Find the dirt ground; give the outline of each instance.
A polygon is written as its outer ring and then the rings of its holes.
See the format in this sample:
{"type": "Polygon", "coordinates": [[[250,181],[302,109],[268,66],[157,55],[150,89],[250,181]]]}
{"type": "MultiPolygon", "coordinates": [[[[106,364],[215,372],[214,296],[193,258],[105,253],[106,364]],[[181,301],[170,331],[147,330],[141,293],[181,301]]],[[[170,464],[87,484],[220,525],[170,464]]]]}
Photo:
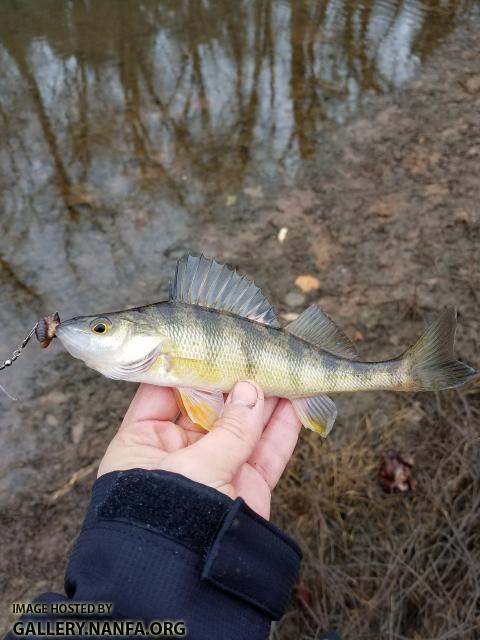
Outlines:
{"type": "MultiPolygon", "coordinates": [[[[276,194],[274,186],[255,184],[235,195],[235,205],[212,214],[192,248],[220,257],[254,278],[283,314],[297,312],[315,300],[357,341],[362,357],[373,360],[398,354],[414,341],[426,322],[448,304],[458,307],[460,315],[456,354],[474,366],[479,366],[480,202],[480,40],[473,27],[443,44],[425,66],[413,86],[395,95],[378,99],[347,127],[323,134],[322,156],[310,161],[297,181],[276,194]],[[303,296],[293,282],[302,273],[319,278],[320,288],[303,296]],[[283,244],[277,239],[281,227],[288,230],[283,244]]],[[[346,639],[405,639],[468,640],[480,637],[480,384],[474,382],[461,391],[421,394],[374,393],[338,398],[339,416],[331,437],[324,441],[306,431],[274,497],[272,520],[293,535],[305,551],[301,575],[288,613],[272,632],[276,640],[291,638],[311,640],[328,628],[338,628],[346,639]],[[395,494],[384,493],[377,480],[381,456],[391,449],[414,456],[415,491],[395,494]]],[[[39,453],[37,466],[51,491],[29,492],[17,497],[3,514],[1,573],[2,628],[10,624],[9,602],[29,599],[43,590],[60,590],[66,559],[82,520],[96,466],[134,391],[129,385],[101,379],[64,355],[57,359],[67,381],[61,390],[49,386],[48,376],[36,400],[36,416],[40,431],[46,420],[72,424],[73,447],[66,450],[50,440],[39,453]],[[107,412],[100,400],[109,395],[107,412]]]]}

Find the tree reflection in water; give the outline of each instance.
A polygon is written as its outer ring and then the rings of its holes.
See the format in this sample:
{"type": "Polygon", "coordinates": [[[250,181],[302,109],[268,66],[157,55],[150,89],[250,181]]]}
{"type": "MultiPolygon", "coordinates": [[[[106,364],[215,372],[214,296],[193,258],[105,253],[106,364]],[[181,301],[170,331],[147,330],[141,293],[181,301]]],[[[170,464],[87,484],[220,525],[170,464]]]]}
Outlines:
{"type": "Polygon", "coordinates": [[[362,104],[363,97],[402,86],[414,77],[418,66],[455,25],[457,17],[469,11],[471,2],[411,0],[358,2],[354,0],[239,1],[234,4],[226,0],[115,2],[47,0],[43,2],[3,2],[0,7],[0,159],[2,279],[21,292],[19,307],[35,305],[34,289],[45,302],[71,300],[72,290],[80,300],[91,300],[91,289],[111,289],[150,265],[150,255],[161,254],[184,234],[187,220],[201,220],[201,210],[217,205],[228,191],[234,193],[250,178],[273,180],[279,171],[293,175],[304,159],[314,156],[320,150],[320,137],[325,128],[340,125],[362,104]]]}

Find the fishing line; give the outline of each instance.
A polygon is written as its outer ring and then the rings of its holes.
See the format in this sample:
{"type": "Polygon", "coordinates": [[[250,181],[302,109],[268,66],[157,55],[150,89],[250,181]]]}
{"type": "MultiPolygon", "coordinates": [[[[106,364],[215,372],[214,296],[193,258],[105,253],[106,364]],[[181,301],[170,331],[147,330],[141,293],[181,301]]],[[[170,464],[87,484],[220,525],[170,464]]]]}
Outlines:
{"type": "Polygon", "coordinates": [[[0,370],[4,369],[11,366],[17,359],[32,337],[35,332],[37,328],[39,323],[37,322],[30,332],[18,348],[14,350],[11,357],[5,360],[5,362],[0,366],[0,370]]]}
{"type": "MultiPolygon", "coordinates": [[[[0,365],[0,371],[5,369],[11,366],[18,358],[34,334],[37,328],[39,323],[37,322],[18,348],[14,350],[10,358],[6,359],[3,364],[0,365]]],[[[1,384],[0,386],[0,390],[4,392],[11,400],[17,401],[18,399],[10,394],[1,384]]]]}

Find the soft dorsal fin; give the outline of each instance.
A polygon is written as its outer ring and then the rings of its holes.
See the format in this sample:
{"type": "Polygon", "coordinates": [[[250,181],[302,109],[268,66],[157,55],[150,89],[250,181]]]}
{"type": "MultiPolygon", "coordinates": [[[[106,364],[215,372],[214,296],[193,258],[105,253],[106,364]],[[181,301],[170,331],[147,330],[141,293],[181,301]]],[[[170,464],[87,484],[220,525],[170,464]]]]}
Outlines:
{"type": "Polygon", "coordinates": [[[285,330],[308,342],[318,348],[340,357],[351,359],[357,359],[358,355],[355,347],[348,337],[342,331],[317,305],[314,304],[309,307],[295,320],[286,326],[285,330]]]}
{"type": "Polygon", "coordinates": [[[203,256],[195,256],[187,255],[178,260],[174,279],[170,286],[170,300],[226,311],[274,327],[280,327],[274,310],[259,288],[251,281],[224,265],[203,256]]]}

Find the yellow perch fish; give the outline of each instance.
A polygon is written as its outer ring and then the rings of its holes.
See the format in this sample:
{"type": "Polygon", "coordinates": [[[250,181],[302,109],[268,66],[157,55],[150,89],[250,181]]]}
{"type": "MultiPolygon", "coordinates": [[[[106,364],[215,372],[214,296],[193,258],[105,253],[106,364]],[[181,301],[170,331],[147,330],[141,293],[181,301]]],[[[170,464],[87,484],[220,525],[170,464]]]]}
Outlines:
{"type": "Polygon", "coordinates": [[[186,256],[178,262],[168,301],[133,309],[96,316],[78,317],[62,322],[56,328],[56,335],[70,353],[109,378],[175,387],[181,408],[193,421],[208,430],[223,409],[223,393],[229,391],[239,379],[256,380],[266,394],[290,399],[304,426],[325,436],[330,432],[336,417],[336,404],[325,394],[370,390],[426,391],[457,387],[470,379],[476,371],[453,357],[456,311],[448,308],[424,333],[415,344],[397,358],[380,362],[359,362],[354,345],[319,307],[312,305],[293,322],[281,329],[271,305],[256,285],[225,266],[204,257],[186,256]]]}

